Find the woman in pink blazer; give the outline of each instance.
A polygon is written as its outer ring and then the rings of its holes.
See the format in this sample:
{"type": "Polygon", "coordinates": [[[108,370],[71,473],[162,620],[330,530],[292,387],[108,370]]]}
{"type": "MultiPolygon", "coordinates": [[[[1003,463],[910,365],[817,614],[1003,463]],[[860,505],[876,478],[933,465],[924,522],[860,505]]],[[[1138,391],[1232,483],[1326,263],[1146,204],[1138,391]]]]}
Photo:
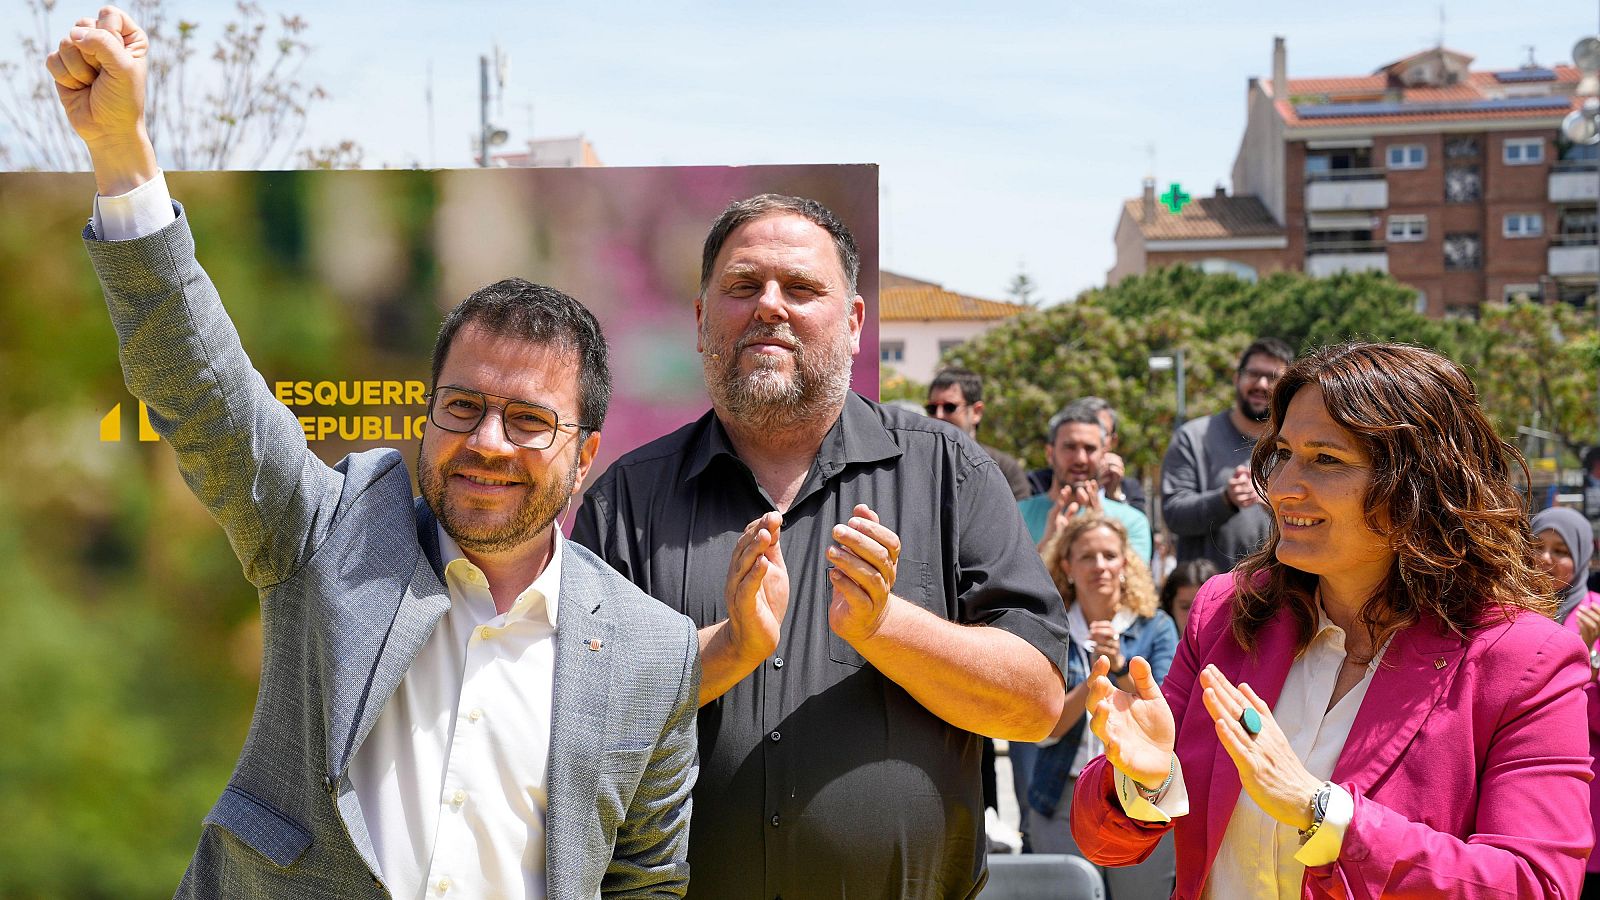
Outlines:
{"type": "Polygon", "coordinates": [[[1510,478],[1521,457],[1494,434],[1463,371],[1433,352],[1397,345],[1352,344],[1320,350],[1290,366],[1273,393],[1268,434],[1257,444],[1252,466],[1258,491],[1272,509],[1274,530],[1262,550],[1200,590],[1172,668],[1159,689],[1142,660],[1133,662],[1134,693],[1114,689],[1098,659],[1090,676],[1091,725],[1108,750],[1081,773],[1072,808],[1073,835],[1090,860],[1110,867],[1140,861],[1168,829],[1175,829],[1178,898],[1577,897],[1594,838],[1588,808],[1589,758],[1584,689],[1590,670],[1581,641],[1551,620],[1554,604],[1549,580],[1537,569],[1522,502],[1510,478]]]}

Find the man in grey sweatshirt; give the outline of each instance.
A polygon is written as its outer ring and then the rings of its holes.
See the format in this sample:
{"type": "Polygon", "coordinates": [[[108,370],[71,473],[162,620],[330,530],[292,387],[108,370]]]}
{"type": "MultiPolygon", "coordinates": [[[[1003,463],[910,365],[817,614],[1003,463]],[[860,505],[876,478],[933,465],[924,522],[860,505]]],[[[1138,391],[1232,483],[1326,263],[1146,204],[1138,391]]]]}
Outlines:
{"type": "Polygon", "coordinates": [[[1250,478],[1250,458],[1255,443],[1266,430],[1269,402],[1273,388],[1294,357],[1293,349],[1277,338],[1259,338],[1242,353],[1235,377],[1236,403],[1228,410],[1187,422],[1176,431],[1162,463],[1161,496],[1163,518],[1168,529],[1178,536],[1177,561],[1207,557],[1225,572],[1264,543],[1270,529],[1270,513],[1256,493],[1250,478]]]}

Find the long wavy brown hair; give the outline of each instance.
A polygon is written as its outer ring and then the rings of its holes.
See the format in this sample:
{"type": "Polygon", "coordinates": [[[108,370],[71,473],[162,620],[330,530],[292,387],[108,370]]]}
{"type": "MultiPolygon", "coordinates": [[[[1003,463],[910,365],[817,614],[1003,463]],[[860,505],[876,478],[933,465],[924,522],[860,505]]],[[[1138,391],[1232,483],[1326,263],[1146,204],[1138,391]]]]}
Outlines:
{"type": "MultiPolygon", "coordinates": [[[[1257,493],[1265,498],[1275,462],[1276,444],[1290,401],[1303,386],[1320,387],[1328,415],[1362,445],[1371,461],[1372,478],[1362,502],[1368,527],[1389,537],[1397,558],[1358,616],[1377,649],[1393,634],[1430,614],[1458,638],[1496,619],[1508,619],[1522,608],[1553,615],[1554,601],[1548,581],[1537,568],[1525,505],[1512,482],[1513,465],[1527,478],[1527,464],[1515,447],[1501,440],[1479,406],[1474,385],[1460,367],[1434,351],[1398,344],[1346,343],[1317,350],[1291,365],[1277,384],[1271,400],[1269,427],[1252,454],[1252,476],[1257,493]]],[[[1281,609],[1288,608],[1297,626],[1297,654],[1309,645],[1318,616],[1315,597],[1318,577],[1276,561],[1280,529],[1274,514],[1269,541],[1237,566],[1232,632],[1242,647],[1253,648],[1256,634],[1281,609]]]]}
{"type": "Polygon", "coordinates": [[[1057,531],[1040,551],[1052,580],[1069,608],[1076,601],[1075,590],[1063,561],[1079,537],[1096,528],[1106,528],[1119,538],[1124,563],[1124,582],[1121,587],[1118,606],[1129,610],[1139,617],[1148,617],[1154,614],[1159,606],[1150,571],[1144,561],[1132,547],[1126,527],[1119,521],[1100,513],[1091,511],[1073,517],[1066,526],[1057,531]]]}

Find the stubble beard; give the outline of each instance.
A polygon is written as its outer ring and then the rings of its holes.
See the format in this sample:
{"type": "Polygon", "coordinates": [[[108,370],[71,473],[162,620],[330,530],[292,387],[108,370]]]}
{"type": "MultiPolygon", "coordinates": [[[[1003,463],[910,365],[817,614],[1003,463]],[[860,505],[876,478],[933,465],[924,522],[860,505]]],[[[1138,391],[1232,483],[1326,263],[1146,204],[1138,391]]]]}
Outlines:
{"type": "Polygon", "coordinates": [[[1262,404],[1259,410],[1253,407],[1246,393],[1236,386],[1236,405],[1240,412],[1248,419],[1255,422],[1267,422],[1270,418],[1270,401],[1262,404]]]}
{"type": "MultiPolygon", "coordinates": [[[[447,494],[445,485],[450,473],[464,466],[467,454],[462,454],[438,467],[428,464],[419,446],[417,467],[420,489],[426,502],[447,534],[464,550],[482,554],[500,553],[514,549],[530,541],[550,526],[568,503],[576,483],[577,464],[567,467],[565,475],[531,480],[522,501],[504,521],[479,524],[471,521],[469,512],[453,504],[447,494]]],[[[531,478],[530,473],[518,469],[508,461],[498,466],[477,458],[471,468],[499,475],[531,478]]]]}
{"type": "Polygon", "coordinates": [[[786,432],[821,415],[834,415],[848,392],[851,374],[851,357],[848,331],[842,331],[830,342],[806,345],[785,326],[754,326],[747,330],[731,348],[718,347],[702,356],[703,375],[714,407],[740,427],[765,432],[786,432]],[[793,346],[793,373],[782,372],[780,360],[763,358],[748,374],[740,371],[741,352],[752,343],[776,337],[793,346]]]}

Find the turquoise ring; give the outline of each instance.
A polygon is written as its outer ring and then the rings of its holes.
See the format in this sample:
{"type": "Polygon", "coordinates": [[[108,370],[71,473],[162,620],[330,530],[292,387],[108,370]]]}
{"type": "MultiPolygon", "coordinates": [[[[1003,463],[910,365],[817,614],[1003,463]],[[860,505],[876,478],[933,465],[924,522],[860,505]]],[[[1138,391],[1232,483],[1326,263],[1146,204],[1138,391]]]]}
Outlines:
{"type": "Polygon", "coordinates": [[[1239,724],[1253,737],[1261,733],[1263,725],[1262,720],[1258,712],[1253,707],[1246,707],[1239,718],[1239,724]]]}

